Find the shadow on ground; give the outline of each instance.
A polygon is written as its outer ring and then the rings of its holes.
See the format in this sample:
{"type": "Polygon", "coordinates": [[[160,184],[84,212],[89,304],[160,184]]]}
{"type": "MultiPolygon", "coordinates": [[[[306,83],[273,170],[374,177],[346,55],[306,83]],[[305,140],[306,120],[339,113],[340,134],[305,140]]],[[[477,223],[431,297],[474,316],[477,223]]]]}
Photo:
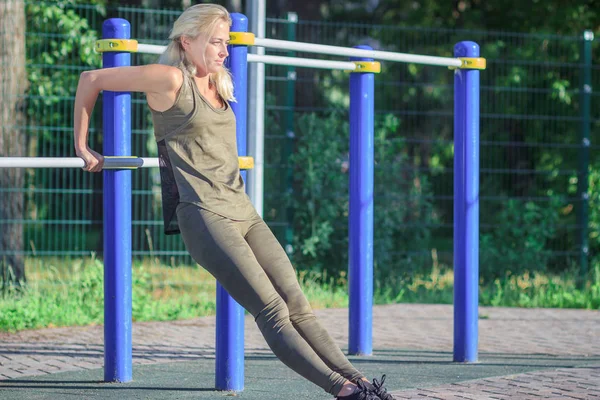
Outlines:
{"type": "MultiPolygon", "coordinates": [[[[0,398],[4,400],[63,399],[217,399],[234,397],[250,400],[266,399],[285,400],[315,400],[333,398],[320,389],[297,375],[268,353],[248,353],[245,359],[245,388],[241,393],[214,391],[214,359],[200,358],[195,360],[147,365],[133,365],[133,381],[126,383],[103,383],[103,369],[65,372],[35,377],[0,381],[0,398]]],[[[472,364],[452,363],[452,353],[444,352],[404,350],[382,350],[369,357],[349,357],[355,366],[370,378],[387,374],[386,385],[390,391],[431,387],[474,379],[517,374],[531,371],[558,368],[581,367],[600,362],[600,356],[588,357],[487,353],[480,354],[480,362],[472,364]]]]}

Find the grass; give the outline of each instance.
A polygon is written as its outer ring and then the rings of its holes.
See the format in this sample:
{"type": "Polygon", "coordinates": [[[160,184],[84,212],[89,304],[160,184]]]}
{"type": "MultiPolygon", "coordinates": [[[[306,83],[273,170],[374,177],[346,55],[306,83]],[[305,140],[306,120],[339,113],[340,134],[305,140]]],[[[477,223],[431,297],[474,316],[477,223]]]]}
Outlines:
{"type": "MultiPolygon", "coordinates": [[[[578,288],[573,274],[566,273],[559,275],[537,274],[525,273],[519,276],[511,275],[486,283],[480,283],[479,290],[479,305],[486,306],[557,308],[600,309],[600,265],[596,265],[591,273],[590,278],[582,288],[578,288]]],[[[376,304],[401,303],[420,303],[453,304],[453,271],[449,269],[443,271],[435,268],[428,276],[418,276],[398,289],[386,287],[375,293],[375,300],[376,304]]]]}
{"type": "MultiPolygon", "coordinates": [[[[99,259],[91,258],[67,261],[62,259],[47,260],[33,259],[27,261],[28,283],[20,289],[5,289],[0,297],[0,330],[9,332],[46,327],[103,324],[103,264],[99,259]]],[[[135,262],[132,271],[133,293],[132,317],[134,321],[158,321],[186,319],[203,316],[214,315],[216,307],[215,300],[216,285],[214,279],[204,270],[196,266],[183,266],[173,267],[162,265],[152,260],[135,262]]],[[[566,275],[561,276],[535,275],[509,276],[480,286],[480,305],[526,307],[550,307],[600,309],[600,266],[596,265],[585,287],[578,289],[573,279],[566,275]]],[[[434,303],[451,304],[453,300],[453,274],[451,270],[435,268],[429,275],[413,277],[409,283],[401,280],[387,279],[387,286],[377,282],[374,297],[375,304],[406,303],[434,303]]],[[[313,273],[299,272],[298,279],[313,308],[340,308],[348,306],[347,280],[344,274],[334,279],[313,273]]]]}

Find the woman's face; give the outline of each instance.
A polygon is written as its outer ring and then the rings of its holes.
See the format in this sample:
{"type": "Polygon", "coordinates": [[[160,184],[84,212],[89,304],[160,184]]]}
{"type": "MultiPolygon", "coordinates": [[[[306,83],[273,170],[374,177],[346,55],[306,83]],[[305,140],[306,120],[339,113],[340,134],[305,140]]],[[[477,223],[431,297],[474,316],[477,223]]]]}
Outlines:
{"type": "Polygon", "coordinates": [[[208,37],[201,35],[194,39],[184,38],[183,41],[185,50],[190,61],[194,63],[199,73],[208,74],[218,72],[223,66],[224,61],[228,54],[227,46],[229,42],[229,37],[230,29],[228,23],[221,19],[217,24],[212,36],[208,37]]]}

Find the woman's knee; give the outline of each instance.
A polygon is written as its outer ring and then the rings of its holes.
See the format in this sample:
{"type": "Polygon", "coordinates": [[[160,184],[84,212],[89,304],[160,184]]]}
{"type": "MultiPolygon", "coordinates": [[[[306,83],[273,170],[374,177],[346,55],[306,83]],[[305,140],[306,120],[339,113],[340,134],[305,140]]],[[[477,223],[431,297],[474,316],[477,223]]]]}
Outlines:
{"type": "Polygon", "coordinates": [[[273,329],[279,330],[284,326],[290,323],[290,313],[287,305],[280,295],[278,295],[273,297],[271,301],[269,301],[255,317],[256,322],[261,331],[273,329]]]}
{"type": "Polygon", "coordinates": [[[302,312],[300,312],[290,313],[290,317],[289,317],[292,324],[297,325],[307,321],[316,320],[316,317],[312,309],[309,309],[302,312]]]}
{"type": "Polygon", "coordinates": [[[289,298],[287,304],[289,312],[289,317],[291,322],[295,325],[304,322],[308,320],[316,319],[312,308],[303,293],[299,293],[289,298]]]}

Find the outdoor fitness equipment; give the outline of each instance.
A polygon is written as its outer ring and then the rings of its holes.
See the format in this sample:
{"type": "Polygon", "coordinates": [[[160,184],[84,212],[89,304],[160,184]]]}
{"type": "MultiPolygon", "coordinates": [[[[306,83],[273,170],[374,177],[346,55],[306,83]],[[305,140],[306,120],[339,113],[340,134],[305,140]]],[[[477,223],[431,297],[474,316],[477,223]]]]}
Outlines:
{"type": "MultiPolygon", "coordinates": [[[[349,294],[350,300],[349,353],[367,355],[372,354],[373,239],[373,192],[374,74],[380,72],[379,60],[445,66],[455,71],[454,114],[454,362],[477,362],[478,333],[479,169],[479,71],[485,68],[485,59],[479,57],[479,45],[465,40],[454,47],[454,58],[449,58],[376,51],[367,46],[349,48],[258,38],[247,32],[248,20],[243,14],[233,13],[228,65],[233,77],[237,103],[231,104],[237,120],[237,138],[241,169],[252,168],[253,158],[246,156],[247,62],[253,62],[314,68],[350,70],[350,193],[349,236],[349,294]],[[351,61],[335,61],[253,54],[247,54],[250,45],[272,48],[350,57],[351,61]]],[[[104,152],[105,156],[104,187],[105,381],[126,382],[132,380],[131,295],[131,169],[159,166],[157,159],[132,157],[130,153],[131,120],[130,93],[104,91],[104,152]]],[[[244,311],[218,284],[217,296],[216,389],[243,391],[244,372],[243,365],[243,339],[244,311]]],[[[130,22],[114,17],[103,24],[103,40],[97,41],[96,50],[103,53],[103,68],[130,65],[130,52],[161,54],[165,46],[139,44],[130,38],[130,22]]],[[[83,168],[83,160],[76,158],[28,158],[0,157],[0,168],[83,168]]]]}

